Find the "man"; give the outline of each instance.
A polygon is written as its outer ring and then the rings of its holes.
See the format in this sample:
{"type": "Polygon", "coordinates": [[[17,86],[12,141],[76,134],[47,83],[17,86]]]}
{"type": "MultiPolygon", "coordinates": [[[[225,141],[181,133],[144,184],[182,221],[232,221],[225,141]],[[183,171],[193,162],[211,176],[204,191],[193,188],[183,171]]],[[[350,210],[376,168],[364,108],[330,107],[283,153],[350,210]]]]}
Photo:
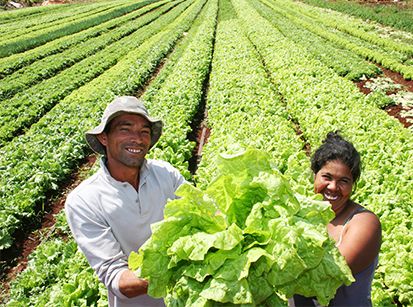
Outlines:
{"type": "Polygon", "coordinates": [[[147,294],[147,281],[140,279],[128,268],[127,259],[131,251],[136,251],[151,235],[150,224],[163,219],[163,210],[167,200],[176,198],[175,191],[184,181],[182,175],[167,162],[147,159],[145,157],[149,150],[158,140],[162,131],[162,122],[149,116],[144,104],[135,97],[125,96],[117,98],[109,104],[104,112],[100,125],[86,133],[86,141],[94,151],[103,155],[98,172],[83,182],[67,196],[65,208],[66,216],[76,242],[101,280],[108,289],[109,306],[163,306],[163,300],[151,298],[147,294]]]}

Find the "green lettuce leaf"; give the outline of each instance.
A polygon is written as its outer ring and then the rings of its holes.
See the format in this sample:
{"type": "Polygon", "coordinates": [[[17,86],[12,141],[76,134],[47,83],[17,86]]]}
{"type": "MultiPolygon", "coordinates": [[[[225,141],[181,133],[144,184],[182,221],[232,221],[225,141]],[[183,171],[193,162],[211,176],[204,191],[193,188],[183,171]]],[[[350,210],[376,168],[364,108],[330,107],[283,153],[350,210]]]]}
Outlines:
{"type": "Polygon", "coordinates": [[[293,183],[272,166],[267,154],[256,150],[248,150],[243,153],[230,156],[220,156],[217,161],[218,175],[203,191],[187,183],[178,188],[177,194],[180,198],[167,203],[165,210],[165,219],[151,226],[153,236],[135,253],[129,256],[129,266],[149,281],[148,294],[154,297],[163,297],[167,306],[221,306],[232,305],[255,306],[284,306],[288,298],[296,294],[317,298],[321,304],[328,304],[339,286],[350,283],[354,280],[344,259],[328,236],[326,226],[334,216],[329,204],[316,197],[309,197],[295,193],[298,182],[293,183]]]}

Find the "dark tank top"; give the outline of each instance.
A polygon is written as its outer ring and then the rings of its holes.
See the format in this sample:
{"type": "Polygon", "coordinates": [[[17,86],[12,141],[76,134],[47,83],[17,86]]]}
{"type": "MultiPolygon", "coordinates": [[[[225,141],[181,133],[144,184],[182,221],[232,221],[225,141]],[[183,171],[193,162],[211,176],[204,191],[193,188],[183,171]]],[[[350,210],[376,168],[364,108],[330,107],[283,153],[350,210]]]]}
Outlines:
{"type": "MultiPolygon", "coordinates": [[[[369,307],[372,306],[371,297],[371,286],[374,275],[374,273],[378,263],[378,254],[373,262],[366,268],[362,271],[354,275],[355,281],[351,285],[347,286],[344,285],[338,288],[334,297],[330,302],[328,306],[333,306],[337,307],[339,306],[354,307],[365,306],[369,307]]],[[[293,307],[306,306],[321,306],[314,298],[308,298],[298,295],[294,295],[293,299],[289,300],[289,306],[293,307]]],[[[336,245],[337,247],[341,242],[342,236],[345,228],[349,221],[353,218],[355,214],[366,211],[371,212],[364,208],[357,208],[347,219],[344,224],[339,240],[336,245]]]]}

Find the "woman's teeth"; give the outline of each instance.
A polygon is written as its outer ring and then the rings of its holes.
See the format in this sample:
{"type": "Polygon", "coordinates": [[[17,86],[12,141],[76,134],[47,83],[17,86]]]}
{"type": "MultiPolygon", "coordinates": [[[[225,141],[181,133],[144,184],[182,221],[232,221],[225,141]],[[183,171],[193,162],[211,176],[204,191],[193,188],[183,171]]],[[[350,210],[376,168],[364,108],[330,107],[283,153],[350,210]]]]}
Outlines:
{"type": "Polygon", "coordinates": [[[333,195],[328,193],[324,193],[324,195],[323,195],[326,200],[330,201],[334,201],[338,199],[338,195],[333,195]]]}

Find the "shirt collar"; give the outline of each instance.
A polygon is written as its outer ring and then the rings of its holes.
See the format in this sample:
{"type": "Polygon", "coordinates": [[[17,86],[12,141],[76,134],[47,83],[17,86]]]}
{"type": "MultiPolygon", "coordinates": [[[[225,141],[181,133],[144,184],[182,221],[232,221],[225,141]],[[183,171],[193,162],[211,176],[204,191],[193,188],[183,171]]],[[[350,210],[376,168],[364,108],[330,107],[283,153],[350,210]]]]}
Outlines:
{"type": "MultiPolygon", "coordinates": [[[[107,158],[103,155],[100,160],[100,165],[103,175],[106,180],[115,184],[123,184],[126,182],[122,182],[117,180],[112,177],[107,167],[107,158]]],[[[145,159],[140,170],[140,179],[139,186],[142,186],[145,182],[146,184],[146,178],[149,174],[149,170],[148,163],[147,159],[145,159]]]]}

